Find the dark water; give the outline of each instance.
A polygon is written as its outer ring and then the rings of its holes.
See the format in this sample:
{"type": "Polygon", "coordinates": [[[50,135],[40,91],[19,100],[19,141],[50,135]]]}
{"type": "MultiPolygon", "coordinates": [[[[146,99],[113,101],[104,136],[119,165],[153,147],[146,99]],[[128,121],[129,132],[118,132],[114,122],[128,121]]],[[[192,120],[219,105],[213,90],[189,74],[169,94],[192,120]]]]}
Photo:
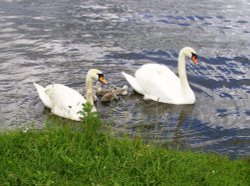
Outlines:
{"type": "Polygon", "coordinates": [[[130,90],[129,94],[118,101],[107,104],[102,104],[98,101],[96,106],[103,119],[112,121],[113,129],[122,133],[127,133],[139,135],[163,144],[167,143],[175,147],[197,149],[205,151],[212,151],[234,157],[246,156],[250,155],[250,24],[250,0],[228,1],[219,0],[198,1],[185,1],[165,0],[148,1],[142,0],[130,1],[111,0],[107,1],[99,0],[0,0],[0,7],[0,106],[0,130],[6,130],[26,127],[33,120],[38,128],[43,127],[43,121],[48,115],[31,82],[37,82],[44,86],[51,83],[61,83],[78,90],[84,90],[84,83],[87,70],[94,67],[102,70],[111,84],[122,86],[127,83],[121,74],[121,70],[132,74],[143,64],[151,62],[164,64],[177,71],[177,59],[179,50],[186,45],[195,48],[200,57],[200,65],[195,66],[188,62],[187,70],[190,83],[197,97],[196,105],[186,106],[176,106],[141,100],[141,96],[130,90]]]}

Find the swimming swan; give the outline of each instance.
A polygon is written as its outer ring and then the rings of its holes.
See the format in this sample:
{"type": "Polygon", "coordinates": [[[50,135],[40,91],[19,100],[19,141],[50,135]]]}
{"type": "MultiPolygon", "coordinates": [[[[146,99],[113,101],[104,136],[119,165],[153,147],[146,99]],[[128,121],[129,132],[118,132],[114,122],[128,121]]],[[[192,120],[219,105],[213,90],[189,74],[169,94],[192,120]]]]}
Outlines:
{"type": "Polygon", "coordinates": [[[143,95],[144,95],[144,99],[149,99],[155,101],[166,103],[179,105],[182,104],[191,104],[195,103],[195,95],[189,85],[186,73],[186,69],[185,58],[187,57],[191,58],[194,63],[198,64],[197,56],[195,50],[190,47],[185,47],[179,52],[178,63],[178,71],[179,77],[175,75],[176,74],[164,65],[156,64],[145,64],[135,72],[135,77],[132,76],[123,72],[122,73],[126,79],[135,91],[143,95]]]}
{"type": "MultiPolygon", "coordinates": [[[[87,74],[86,79],[86,99],[79,93],[75,90],[61,84],[52,84],[45,87],[45,88],[35,83],[34,84],[38,92],[38,94],[40,98],[46,107],[50,108],[52,113],[61,117],[67,118],[72,120],[79,121],[81,120],[81,116],[78,112],[82,110],[82,104],[85,104],[87,101],[94,105],[94,102],[92,92],[92,88],[93,82],[98,80],[99,81],[105,84],[107,84],[107,82],[103,74],[100,70],[94,69],[90,69],[87,74]]],[[[96,111],[95,107],[92,111],[96,111]]]]}

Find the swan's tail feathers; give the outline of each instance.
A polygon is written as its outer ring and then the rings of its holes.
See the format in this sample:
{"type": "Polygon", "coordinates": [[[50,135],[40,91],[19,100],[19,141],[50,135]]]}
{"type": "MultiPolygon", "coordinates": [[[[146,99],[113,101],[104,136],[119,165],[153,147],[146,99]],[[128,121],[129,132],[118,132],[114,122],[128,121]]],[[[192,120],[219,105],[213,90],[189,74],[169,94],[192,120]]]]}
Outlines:
{"type": "Polygon", "coordinates": [[[122,73],[125,78],[135,91],[141,94],[143,94],[144,91],[143,90],[139,84],[138,83],[135,77],[132,76],[124,72],[122,72],[122,73]]]}
{"type": "Polygon", "coordinates": [[[45,89],[45,88],[36,83],[33,83],[37,90],[39,97],[43,103],[46,107],[51,108],[51,102],[48,95],[46,94],[45,89]]]}

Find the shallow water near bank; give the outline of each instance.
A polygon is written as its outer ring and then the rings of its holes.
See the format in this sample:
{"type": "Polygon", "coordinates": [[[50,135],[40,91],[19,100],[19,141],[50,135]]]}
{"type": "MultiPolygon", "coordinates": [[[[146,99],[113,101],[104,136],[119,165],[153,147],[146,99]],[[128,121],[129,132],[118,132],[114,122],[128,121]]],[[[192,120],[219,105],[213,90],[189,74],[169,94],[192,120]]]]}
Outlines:
{"type": "Polygon", "coordinates": [[[174,1],[128,1],[124,4],[119,1],[88,1],[72,0],[54,1],[6,0],[1,2],[0,11],[0,93],[0,130],[7,130],[22,127],[33,121],[38,128],[42,128],[44,119],[49,115],[38,97],[32,82],[36,82],[44,86],[53,83],[61,83],[83,92],[86,72],[90,68],[98,68],[102,70],[111,84],[122,86],[127,83],[120,73],[123,71],[132,74],[143,64],[152,62],[167,65],[177,73],[177,59],[179,50],[185,46],[191,46],[197,50],[200,64],[196,66],[187,61],[187,71],[190,84],[196,95],[196,104],[187,106],[177,106],[142,100],[142,96],[129,89],[129,94],[114,102],[103,104],[98,101],[96,106],[102,118],[106,121],[111,122],[113,129],[119,132],[139,135],[162,144],[172,145],[179,148],[188,148],[206,151],[213,151],[233,157],[238,157],[250,155],[250,102],[249,98],[250,90],[250,50],[249,1],[204,1],[198,2],[174,1]]]}

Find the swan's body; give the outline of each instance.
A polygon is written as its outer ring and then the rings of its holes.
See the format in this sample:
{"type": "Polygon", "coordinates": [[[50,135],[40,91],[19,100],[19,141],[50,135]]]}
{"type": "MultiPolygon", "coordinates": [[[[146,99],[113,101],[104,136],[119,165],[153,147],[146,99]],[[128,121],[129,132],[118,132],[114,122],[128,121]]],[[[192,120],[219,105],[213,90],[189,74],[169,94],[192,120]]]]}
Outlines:
{"type": "MultiPolygon", "coordinates": [[[[100,71],[96,69],[92,69],[88,71],[86,79],[86,99],[79,93],[73,89],[70,88],[61,84],[54,84],[46,86],[45,88],[35,83],[34,84],[38,92],[38,94],[40,98],[46,107],[50,108],[53,114],[66,118],[77,121],[80,121],[82,116],[78,112],[82,110],[83,104],[84,104],[88,101],[89,102],[93,105],[92,85],[92,82],[98,80],[104,83],[107,83],[104,77],[100,71]]],[[[97,111],[96,110],[93,106],[93,111],[97,111]]]]}
{"type": "MultiPolygon", "coordinates": [[[[73,120],[80,121],[80,115],[78,112],[82,110],[82,105],[86,103],[86,99],[76,91],[75,90],[61,84],[54,84],[46,86],[45,88],[35,83],[34,84],[38,92],[40,98],[46,107],[50,108],[52,113],[61,117],[67,118],[73,120]]],[[[95,108],[93,108],[93,111],[95,111],[95,108]]]]}
{"type": "Polygon", "coordinates": [[[163,65],[157,64],[146,64],[136,71],[135,77],[132,76],[123,72],[126,79],[135,91],[143,95],[144,95],[144,99],[149,99],[154,101],[178,105],[183,104],[191,104],[195,103],[195,95],[189,85],[187,78],[185,64],[185,58],[188,57],[192,58],[193,62],[197,64],[198,63],[196,54],[194,50],[189,47],[185,47],[180,51],[178,61],[178,71],[179,77],[172,71],[167,67],[163,65]]]}

